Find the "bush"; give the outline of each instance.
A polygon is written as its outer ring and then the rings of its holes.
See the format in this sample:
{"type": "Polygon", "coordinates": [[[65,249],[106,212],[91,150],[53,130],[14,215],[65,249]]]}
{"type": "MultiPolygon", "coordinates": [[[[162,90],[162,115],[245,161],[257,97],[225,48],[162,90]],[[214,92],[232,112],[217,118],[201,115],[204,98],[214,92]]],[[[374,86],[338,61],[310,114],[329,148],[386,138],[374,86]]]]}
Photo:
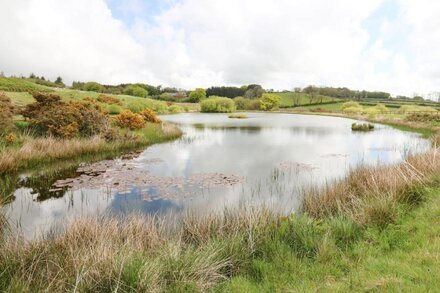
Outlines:
{"type": "Polygon", "coordinates": [[[267,111],[271,110],[275,108],[279,105],[280,101],[280,97],[276,95],[264,93],[261,98],[260,101],[261,104],[260,107],[261,110],[267,111]]]}
{"type": "Polygon", "coordinates": [[[234,112],[236,109],[234,101],[231,99],[223,97],[222,97],[213,96],[209,98],[204,100],[200,102],[201,108],[201,112],[216,113],[225,113],[234,112]]]}
{"type": "Polygon", "coordinates": [[[146,100],[138,100],[132,101],[127,104],[127,108],[131,111],[135,113],[139,113],[145,109],[151,109],[155,111],[156,113],[160,114],[164,114],[168,113],[168,107],[165,102],[156,101],[148,99],[144,99],[146,100]]]}
{"type": "Polygon", "coordinates": [[[206,99],[206,93],[205,89],[199,88],[193,91],[189,94],[188,102],[195,103],[197,103],[205,99],[206,99]]]}
{"type": "Polygon", "coordinates": [[[5,95],[1,93],[0,94],[0,134],[6,133],[12,126],[13,111],[13,107],[10,98],[5,95]]]}
{"type": "Polygon", "coordinates": [[[89,103],[71,102],[63,102],[59,96],[36,93],[33,95],[36,102],[28,105],[25,108],[21,113],[25,118],[29,120],[31,127],[41,134],[48,134],[56,137],[71,138],[79,135],[86,136],[91,136],[100,133],[108,128],[108,117],[95,105],[89,103]]]}
{"type": "Polygon", "coordinates": [[[162,93],[161,95],[156,98],[161,100],[175,102],[178,100],[178,96],[171,93],[162,93]]]}
{"type": "Polygon", "coordinates": [[[385,113],[389,112],[389,109],[383,104],[378,104],[373,107],[373,108],[379,112],[380,113],[385,113]]]}
{"type": "Polygon", "coordinates": [[[149,109],[146,109],[139,113],[142,117],[143,117],[144,121],[154,123],[160,123],[162,122],[160,118],[158,117],[157,116],[155,112],[149,109]]]}
{"type": "Polygon", "coordinates": [[[348,108],[361,108],[360,104],[358,102],[352,101],[348,101],[350,102],[346,102],[342,104],[342,109],[343,111],[348,108]]]}
{"type": "Polygon", "coordinates": [[[85,91],[102,92],[102,88],[103,89],[102,85],[96,82],[88,82],[84,84],[84,89],[85,91]]]}
{"type": "Polygon", "coordinates": [[[115,104],[111,104],[106,107],[107,112],[112,115],[116,115],[121,113],[122,111],[122,107],[119,107],[121,106],[115,104]]]}
{"type": "Polygon", "coordinates": [[[234,102],[238,110],[259,110],[261,105],[261,103],[259,99],[249,99],[242,97],[236,97],[235,99],[234,97],[234,102]]]}
{"type": "Polygon", "coordinates": [[[122,128],[135,129],[140,129],[144,127],[145,123],[145,121],[142,115],[126,110],[121,113],[114,118],[115,122],[118,126],[122,128]]]}
{"type": "Polygon", "coordinates": [[[124,94],[134,96],[140,97],[144,98],[148,96],[148,91],[141,87],[142,86],[134,85],[130,85],[124,90],[124,94]]]}
{"type": "Polygon", "coordinates": [[[97,99],[99,102],[109,104],[122,105],[122,103],[120,99],[111,96],[105,95],[99,95],[97,99]]]}
{"type": "Polygon", "coordinates": [[[345,113],[361,113],[363,111],[361,107],[346,107],[348,108],[344,108],[343,111],[345,113]]]}
{"type": "Polygon", "coordinates": [[[175,114],[183,112],[183,111],[182,107],[181,107],[177,105],[172,105],[168,107],[168,112],[172,114],[175,114]]]}

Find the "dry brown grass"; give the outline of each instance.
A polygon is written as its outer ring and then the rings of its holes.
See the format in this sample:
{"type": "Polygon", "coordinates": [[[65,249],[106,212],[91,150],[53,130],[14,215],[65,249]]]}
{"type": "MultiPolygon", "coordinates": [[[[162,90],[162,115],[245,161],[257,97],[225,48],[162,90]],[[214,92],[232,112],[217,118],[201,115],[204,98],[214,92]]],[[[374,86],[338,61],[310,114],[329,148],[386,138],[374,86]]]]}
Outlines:
{"type": "Polygon", "coordinates": [[[112,291],[163,292],[178,284],[186,284],[203,291],[224,280],[240,267],[240,261],[247,259],[260,239],[258,227],[265,227],[275,216],[263,209],[247,209],[227,213],[213,214],[199,218],[189,214],[177,223],[174,219],[168,219],[135,215],[125,219],[92,217],[77,220],[68,226],[66,231],[57,236],[51,236],[29,241],[20,237],[7,236],[8,238],[0,244],[0,264],[5,281],[10,288],[26,291],[30,289],[53,292],[80,291],[107,292],[112,291]]]}
{"type": "Polygon", "coordinates": [[[172,125],[165,124],[161,127],[147,127],[141,130],[140,134],[145,131],[146,135],[138,135],[133,133],[127,133],[115,140],[110,142],[99,136],[95,136],[88,138],[61,139],[52,137],[35,138],[27,134],[22,140],[24,141],[22,146],[17,148],[7,148],[0,150],[0,175],[26,168],[33,168],[45,163],[49,163],[64,159],[74,159],[82,156],[91,155],[99,153],[112,153],[121,150],[144,146],[178,137],[181,133],[179,129],[172,125]]]}
{"type": "Polygon", "coordinates": [[[0,174],[15,170],[20,167],[21,163],[25,162],[54,160],[72,157],[72,156],[96,152],[103,148],[106,143],[104,139],[96,136],[89,139],[57,139],[52,137],[42,138],[27,138],[20,148],[6,150],[0,154],[0,174]]]}
{"type": "Polygon", "coordinates": [[[437,148],[426,153],[412,156],[400,164],[388,166],[362,167],[351,171],[346,179],[327,185],[323,188],[312,190],[305,196],[303,204],[303,211],[316,218],[339,214],[347,215],[351,217],[361,224],[367,224],[376,221],[390,222],[396,212],[395,207],[397,203],[407,202],[408,203],[417,203],[420,199],[421,194],[416,188],[424,185],[431,179],[434,174],[440,172],[440,159],[437,148]],[[389,219],[380,219],[380,217],[389,217],[389,219]]]}

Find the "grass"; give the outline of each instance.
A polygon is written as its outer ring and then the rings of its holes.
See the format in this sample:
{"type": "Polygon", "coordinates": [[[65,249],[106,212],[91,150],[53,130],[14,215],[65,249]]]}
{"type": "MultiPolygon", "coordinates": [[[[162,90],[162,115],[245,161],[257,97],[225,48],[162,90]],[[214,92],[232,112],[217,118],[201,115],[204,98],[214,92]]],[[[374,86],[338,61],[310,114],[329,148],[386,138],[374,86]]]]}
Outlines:
{"type": "Polygon", "coordinates": [[[151,216],[132,215],[125,219],[92,217],[79,219],[71,223],[63,233],[46,235],[36,240],[27,240],[7,232],[0,244],[0,290],[5,292],[20,291],[39,291],[58,292],[62,291],[179,292],[232,292],[375,291],[435,291],[440,273],[440,260],[437,256],[440,249],[440,179],[434,175],[440,172],[438,149],[427,153],[414,156],[398,166],[369,167],[353,170],[347,178],[319,190],[309,190],[301,215],[293,215],[281,218],[263,207],[257,208],[245,207],[202,216],[187,214],[181,220],[151,216]]]}
{"type": "MultiPolygon", "coordinates": [[[[311,103],[309,95],[305,94],[306,93],[285,92],[281,92],[277,93],[272,93],[277,96],[280,97],[280,106],[283,107],[301,106],[305,106],[310,104],[311,103]]],[[[322,103],[338,101],[340,99],[324,96],[320,96],[317,100],[312,102],[315,103],[324,102],[322,103]]]]}
{"type": "Polygon", "coordinates": [[[244,119],[248,118],[247,114],[243,113],[233,113],[235,114],[230,114],[229,113],[228,118],[239,119],[244,119]]]}
{"type": "Polygon", "coordinates": [[[123,134],[121,138],[111,142],[99,137],[67,139],[56,139],[51,137],[35,138],[29,135],[24,134],[19,140],[16,145],[0,149],[0,174],[4,174],[21,170],[38,168],[61,160],[65,160],[73,158],[79,160],[86,156],[89,157],[98,154],[102,154],[115,155],[128,150],[133,149],[176,138],[181,135],[180,130],[173,126],[168,124],[161,125],[148,123],[146,127],[133,133],[129,132],[123,134]]]}
{"type": "Polygon", "coordinates": [[[44,92],[49,92],[53,91],[53,89],[49,87],[37,84],[27,79],[15,78],[0,77],[0,91],[11,92],[33,92],[37,91],[44,92]]]}

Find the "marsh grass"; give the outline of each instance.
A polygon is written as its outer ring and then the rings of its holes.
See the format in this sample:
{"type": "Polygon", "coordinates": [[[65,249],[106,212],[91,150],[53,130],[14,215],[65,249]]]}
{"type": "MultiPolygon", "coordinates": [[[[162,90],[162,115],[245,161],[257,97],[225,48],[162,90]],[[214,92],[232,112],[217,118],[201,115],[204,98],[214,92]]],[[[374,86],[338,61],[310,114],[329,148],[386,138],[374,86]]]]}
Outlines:
{"type": "Polygon", "coordinates": [[[437,148],[426,153],[412,156],[408,158],[401,164],[386,166],[362,167],[350,171],[346,179],[310,191],[305,195],[303,203],[303,211],[315,218],[320,218],[335,215],[344,215],[363,225],[375,223],[382,226],[393,222],[398,212],[397,207],[399,203],[414,205],[423,200],[423,189],[428,184],[432,176],[440,172],[440,160],[437,148]]]}
{"type": "Polygon", "coordinates": [[[234,114],[229,114],[228,117],[229,118],[241,119],[245,119],[248,118],[247,114],[243,113],[236,113],[234,114]]]}
{"type": "Polygon", "coordinates": [[[96,136],[89,138],[59,139],[51,137],[36,138],[31,135],[22,135],[21,138],[22,143],[14,147],[4,147],[0,149],[0,175],[24,169],[32,169],[61,160],[85,157],[97,154],[107,154],[110,156],[120,154],[120,152],[165,141],[179,137],[182,133],[174,126],[165,124],[159,125],[148,124],[143,129],[136,131],[136,137],[130,137],[118,139],[115,141],[107,141],[103,138],[96,136]]]}

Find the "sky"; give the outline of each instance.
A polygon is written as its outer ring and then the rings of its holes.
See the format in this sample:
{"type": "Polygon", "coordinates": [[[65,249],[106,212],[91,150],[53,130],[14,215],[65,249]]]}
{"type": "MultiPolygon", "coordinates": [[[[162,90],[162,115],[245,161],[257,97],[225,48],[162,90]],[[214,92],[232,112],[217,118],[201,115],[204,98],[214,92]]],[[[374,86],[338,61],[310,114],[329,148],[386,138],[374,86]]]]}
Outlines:
{"type": "Polygon", "coordinates": [[[395,95],[427,94],[440,91],[440,1],[434,0],[184,0],[0,0],[0,25],[3,29],[0,41],[0,70],[7,75],[27,75],[32,72],[53,79],[60,75],[68,83],[75,81],[96,81],[107,84],[138,82],[189,89],[219,85],[240,85],[258,83],[264,87],[281,90],[310,85],[325,86],[345,86],[355,89],[388,91],[395,95]]]}

